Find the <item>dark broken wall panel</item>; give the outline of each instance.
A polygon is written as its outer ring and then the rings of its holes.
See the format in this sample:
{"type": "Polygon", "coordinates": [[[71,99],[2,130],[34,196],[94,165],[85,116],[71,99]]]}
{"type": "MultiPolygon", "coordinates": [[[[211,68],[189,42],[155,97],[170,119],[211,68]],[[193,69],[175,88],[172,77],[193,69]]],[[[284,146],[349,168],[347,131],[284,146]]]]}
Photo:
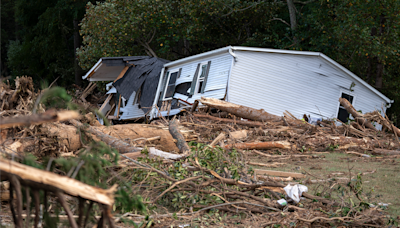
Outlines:
{"type": "Polygon", "coordinates": [[[160,75],[162,69],[164,64],[170,62],[167,60],[154,57],[142,56],[136,56],[134,57],[125,57],[124,60],[129,64],[133,65],[125,74],[122,78],[116,81],[113,85],[121,95],[125,98],[129,98],[133,92],[138,92],[140,88],[142,88],[141,93],[139,104],[146,113],[152,105],[155,95],[157,88],[160,75]]]}

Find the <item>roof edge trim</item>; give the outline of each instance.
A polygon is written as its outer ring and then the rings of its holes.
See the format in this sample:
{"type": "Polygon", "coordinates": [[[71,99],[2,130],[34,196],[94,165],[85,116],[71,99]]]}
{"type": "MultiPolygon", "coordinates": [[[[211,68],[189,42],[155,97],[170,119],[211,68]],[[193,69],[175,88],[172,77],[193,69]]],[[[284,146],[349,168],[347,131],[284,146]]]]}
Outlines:
{"type": "Polygon", "coordinates": [[[164,64],[164,67],[170,67],[185,63],[198,59],[205,57],[214,55],[226,52],[230,52],[228,51],[232,48],[231,46],[227,46],[227,47],[220,48],[215,50],[206,52],[188,57],[174,61],[164,64]]]}
{"type": "Polygon", "coordinates": [[[101,64],[102,60],[102,58],[100,58],[96,64],[83,76],[82,75],[82,79],[87,79],[89,77],[90,79],[90,75],[92,75],[100,64],[101,64]]]}

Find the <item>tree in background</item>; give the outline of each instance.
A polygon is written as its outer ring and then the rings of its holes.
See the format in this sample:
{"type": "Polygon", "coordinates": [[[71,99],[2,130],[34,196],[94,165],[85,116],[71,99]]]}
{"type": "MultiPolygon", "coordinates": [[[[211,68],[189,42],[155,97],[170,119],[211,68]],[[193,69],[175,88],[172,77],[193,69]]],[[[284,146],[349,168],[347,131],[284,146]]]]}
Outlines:
{"type": "MultiPolygon", "coordinates": [[[[74,29],[77,30],[76,25],[74,28],[74,22],[79,21],[83,17],[85,10],[86,0],[60,0],[56,1],[50,0],[41,0],[35,1],[17,0],[13,2],[15,11],[15,20],[18,26],[16,33],[21,38],[9,41],[9,45],[7,54],[8,60],[8,65],[12,70],[12,75],[32,75],[36,81],[46,80],[51,81],[58,77],[62,78],[59,82],[65,85],[74,81],[74,72],[80,69],[74,67],[74,40],[77,47],[79,39],[74,39],[74,35],[80,36],[77,32],[74,34],[74,29]]],[[[76,84],[81,84],[81,74],[75,80],[76,84]]]]}
{"type": "Polygon", "coordinates": [[[88,3],[87,10],[81,26],[81,34],[83,38],[83,45],[78,52],[79,62],[84,69],[89,69],[100,57],[107,56],[130,55],[146,55],[157,56],[172,60],[229,45],[242,45],[257,31],[266,31],[265,27],[269,25],[264,21],[273,15],[278,5],[272,1],[249,1],[229,0],[225,1],[189,0],[176,1],[172,0],[161,1],[157,0],[140,1],[118,0],[109,0],[95,5],[88,3]]]}

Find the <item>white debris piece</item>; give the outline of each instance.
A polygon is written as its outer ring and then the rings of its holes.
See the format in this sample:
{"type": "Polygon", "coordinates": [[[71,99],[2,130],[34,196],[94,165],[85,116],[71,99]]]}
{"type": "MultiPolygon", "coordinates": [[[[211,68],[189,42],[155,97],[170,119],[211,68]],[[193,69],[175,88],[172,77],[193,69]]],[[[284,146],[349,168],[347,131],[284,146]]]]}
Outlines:
{"type": "Polygon", "coordinates": [[[288,196],[292,199],[297,203],[300,202],[300,197],[301,197],[303,192],[307,192],[308,190],[307,186],[301,185],[302,184],[297,184],[293,186],[292,187],[289,183],[284,189],[286,192],[287,196],[288,196]]]}

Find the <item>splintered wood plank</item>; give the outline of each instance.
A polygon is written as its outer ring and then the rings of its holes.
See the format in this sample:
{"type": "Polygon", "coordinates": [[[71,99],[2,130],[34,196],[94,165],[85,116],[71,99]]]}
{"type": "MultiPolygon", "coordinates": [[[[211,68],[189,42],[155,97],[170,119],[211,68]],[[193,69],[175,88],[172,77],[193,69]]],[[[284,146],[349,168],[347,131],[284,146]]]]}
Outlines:
{"type": "Polygon", "coordinates": [[[277,171],[272,170],[268,170],[254,169],[255,173],[261,175],[269,175],[283,177],[303,178],[305,177],[305,175],[300,173],[289,172],[277,171]]]}
{"type": "Polygon", "coordinates": [[[129,69],[129,65],[127,66],[125,66],[118,76],[114,81],[115,82],[122,78],[125,74],[128,69],[129,69]]]}

